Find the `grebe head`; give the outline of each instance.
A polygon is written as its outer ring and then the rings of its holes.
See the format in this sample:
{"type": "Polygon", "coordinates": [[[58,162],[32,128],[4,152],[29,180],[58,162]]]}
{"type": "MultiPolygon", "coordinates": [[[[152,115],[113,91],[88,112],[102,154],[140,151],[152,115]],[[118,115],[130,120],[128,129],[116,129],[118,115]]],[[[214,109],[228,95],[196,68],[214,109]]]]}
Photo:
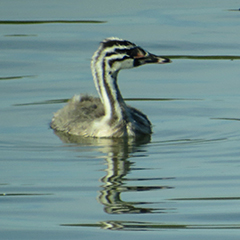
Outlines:
{"type": "Polygon", "coordinates": [[[102,63],[102,67],[104,63],[105,70],[107,68],[109,72],[115,73],[122,69],[132,68],[135,67],[150,63],[167,63],[171,62],[169,59],[154,55],[144,50],[140,47],[133,43],[129,41],[113,37],[105,39],[101,42],[100,46],[93,56],[92,61],[92,68],[97,68],[96,63],[99,63],[99,59],[102,63]]]}

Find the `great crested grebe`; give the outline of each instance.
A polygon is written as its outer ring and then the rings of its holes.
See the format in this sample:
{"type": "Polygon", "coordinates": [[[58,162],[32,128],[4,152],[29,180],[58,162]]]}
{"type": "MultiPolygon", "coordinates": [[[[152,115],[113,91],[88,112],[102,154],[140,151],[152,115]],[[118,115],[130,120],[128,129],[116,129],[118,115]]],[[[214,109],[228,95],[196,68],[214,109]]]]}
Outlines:
{"type": "Polygon", "coordinates": [[[142,135],[150,135],[152,132],[151,127],[151,123],[146,116],[138,110],[127,105],[124,101],[117,84],[117,75],[120,70],[139,66],[150,63],[167,63],[172,62],[168,59],[154,55],[144,50],[140,47],[126,40],[113,37],[102,41],[98,49],[92,57],[91,66],[92,73],[96,88],[100,97],[100,98],[91,97],[86,95],[84,96],[76,95],[69,101],[67,105],[55,113],[51,123],[51,128],[71,135],[75,135],[87,137],[138,137],[142,135]]]}

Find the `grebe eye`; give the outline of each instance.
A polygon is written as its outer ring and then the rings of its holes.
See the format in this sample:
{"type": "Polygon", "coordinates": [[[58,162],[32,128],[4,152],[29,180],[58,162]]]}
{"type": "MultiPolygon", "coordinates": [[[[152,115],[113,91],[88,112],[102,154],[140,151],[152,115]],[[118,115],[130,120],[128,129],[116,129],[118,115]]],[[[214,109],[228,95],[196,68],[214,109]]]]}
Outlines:
{"type": "Polygon", "coordinates": [[[137,58],[142,58],[146,56],[146,52],[141,48],[140,47],[136,47],[132,49],[131,49],[129,54],[132,58],[136,59],[137,58]]]}

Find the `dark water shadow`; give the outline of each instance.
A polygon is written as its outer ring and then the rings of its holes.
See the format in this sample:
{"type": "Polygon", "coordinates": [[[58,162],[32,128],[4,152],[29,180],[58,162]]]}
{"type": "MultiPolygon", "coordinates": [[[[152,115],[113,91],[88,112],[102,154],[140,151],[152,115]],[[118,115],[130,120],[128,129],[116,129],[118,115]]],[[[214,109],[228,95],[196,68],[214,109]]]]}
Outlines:
{"type": "Polygon", "coordinates": [[[0,24],[5,24],[3,25],[10,24],[18,25],[35,24],[51,24],[62,23],[67,24],[71,23],[80,24],[78,23],[82,24],[95,23],[93,24],[102,23],[106,23],[107,21],[89,20],[2,20],[1,19],[0,24]]]}
{"type": "Polygon", "coordinates": [[[39,35],[35,34],[7,34],[9,35],[4,35],[4,37],[36,37],[39,35]]]}
{"type": "Polygon", "coordinates": [[[188,145],[203,144],[211,142],[225,141],[229,139],[227,138],[222,138],[204,139],[197,139],[191,138],[187,139],[187,138],[185,139],[177,139],[161,141],[156,141],[152,142],[151,146],[161,146],[168,145],[166,146],[175,145],[188,145]]]}
{"type": "Polygon", "coordinates": [[[14,76],[4,77],[0,77],[0,81],[14,80],[28,78],[33,78],[37,76],[35,75],[25,75],[21,76],[14,76]]]}
{"type": "MultiPolygon", "coordinates": [[[[205,99],[201,99],[185,98],[124,98],[125,101],[200,101],[205,99]]],[[[56,104],[65,103],[69,101],[69,99],[51,99],[53,100],[48,100],[36,102],[26,103],[15,104],[12,106],[24,106],[39,105],[52,104],[56,104]]]]}
{"type": "Polygon", "coordinates": [[[234,121],[240,121],[240,118],[210,118],[213,120],[221,120],[234,121]]]}
{"type": "Polygon", "coordinates": [[[240,8],[238,9],[227,9],[227,11],[235,11],[240,12],[240,8]]]}
{"type": "Polygon", "coordinates": [[[240,56],[234,55],[204,55],[200,56],[188,55],[167,55],[169,56],[164,56],[164,57],[172,59],[182,59],[199,60],[240,60],[240,56]]]}
{"type": "Polygon", "coordinates": [[[240,200],[240,197],[211,197],[209,198],[177,198],[169,199],[167,200],[174,201],[224,201],[228,200],[226,201],[233,200],[240,200]]]}
{"type": "Polygon", "coordinates": [[[32,193],[2,193],[1,192],[0,197],[10,196],[11,197],[26,196],[43,196],[52,195],[54,194],[42,193],[44,194],[32,193]]]}

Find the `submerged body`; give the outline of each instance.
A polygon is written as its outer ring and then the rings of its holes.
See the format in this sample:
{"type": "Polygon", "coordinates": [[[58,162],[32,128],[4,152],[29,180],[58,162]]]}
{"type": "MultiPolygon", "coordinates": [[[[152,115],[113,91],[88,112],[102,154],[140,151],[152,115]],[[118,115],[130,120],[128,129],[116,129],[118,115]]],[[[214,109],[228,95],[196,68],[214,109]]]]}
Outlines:
{"type": "Polygon", "coordinates": [[[143,49],[128,41],[116,38],[108,38],[103,41],[98,49],[94,54],[92,60],[91,65],[94,82],[99,94],[100,98],[96,98],[87,96],[80,97],[79,95],[75,95],[68,103],[66,106],[55,113],[50,126],[57,131],[61,131],[68,134],[89,137],[138,137],[144,135],[149,135],[152,133],[151,124],[146,115],[145,115],[136,109],[126,105],[122,97],[117,84],[117,78],[118,72],[122,69],[136,67],[148,63],[165,63],[170,62],[170,60],[156,56],[145,51],[143,49]]]}

